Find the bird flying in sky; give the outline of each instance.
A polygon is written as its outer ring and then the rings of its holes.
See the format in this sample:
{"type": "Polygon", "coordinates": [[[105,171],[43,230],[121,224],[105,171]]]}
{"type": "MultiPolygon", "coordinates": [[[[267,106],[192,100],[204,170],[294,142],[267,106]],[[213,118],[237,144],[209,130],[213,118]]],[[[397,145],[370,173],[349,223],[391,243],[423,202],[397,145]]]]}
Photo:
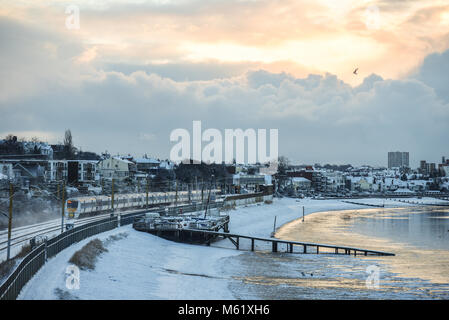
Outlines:
{"type": "Polygon", "coordinates": [[[358,73],[357,74],[358,68],[356,68],[353,72],[353,74],[357,75],[358,73]]]}

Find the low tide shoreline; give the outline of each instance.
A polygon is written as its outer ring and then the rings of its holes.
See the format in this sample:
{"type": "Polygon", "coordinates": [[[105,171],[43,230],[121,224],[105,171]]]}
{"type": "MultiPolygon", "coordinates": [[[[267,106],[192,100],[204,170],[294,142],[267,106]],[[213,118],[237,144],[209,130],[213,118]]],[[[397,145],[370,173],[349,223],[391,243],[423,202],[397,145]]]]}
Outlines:
{"type": "MultiPolygon", "coordinates": [[[[447,263],[449,259],[449,244],[447,249],[421,248],[406,242],[391,238],[363,234],[354,227],[355,222],[360,223],[367,219],[388,223],[396,219],[405,219],[403,212],[418,214],[412,206],[407,208],[363,209],[315,212],[307,216],[304,222],[300,218],[285,224],[278,229],[275,236],[281,239],[296,241],[305,241],[345,245],[356,245],[364,248],[392,252],[397,255],[393,257],[376,257],[375,259],[383,264],[386,269],[403,277],[422,279],[436,284],[445,285],[449,283],[449,267],[447,263]]],[[[433,210],[435,207],[421,208],[421,210],[433,210]]]]}
{"type": "MultiPolygon", "coordinates": [[[[97,236],[101,241],[109,236],[126,232],[128,236],[110,245],[107,252],[100,256],[93,271],[81,271],[81,288],[77,291],[70,291],[70,297],[76,299],[307,299],[340,299],[353,298],[384,299],[383,293],[365,289],[366,265],[382,260],[366,260],[362,257],[303,254],[275,254],[259,252],[237,251],[229,240],[221,240],[209,247],[171,242],[146,233],[135,231],[128,225],[97,236]],[[349,269],[349,273],[343,274],[341,268],[349,269]]],[[[319,236],[325,228],[324,212],[335,218],[339,216],[338,212],[348,210],[361,212],[367,210],[360,206],[346,203],[336,200],[321,200],[284,198],[274,200],[272,204],[260,204],[241,207],[230,211],[230,231],[234,233],[264,237],[269,237],[273,229],[273,221],[276,216],[278,228],[278,235],[285,231],[287,226],[293,226],[302,216],[302,207],[305,207],[305,225],[316,228],[307,228],[310,237],[316,242],[340,243],[329,238],[315,238],[314,234],[319,236]],[[317,223],[311,223],[320,218],[324,221],[317,223]]],[[[57,292],[66,292],[65,282],[66,276],[65,272],[72,254],[91,239],[86,240],[68,248],[50,260],[25,287],[19,299],[61,299],[57,292]]],[[[392,201],[385,204],[396,208],[403,205],[392,201]]],[[[368,247],[379,247],[380,243],[366,243],[368,247]]],[[[404,296],[396,293],[388,297],[401,298],[404,296]]],[[[363,201],[376,203],[377,199],[367,199],[363,201]]],[[[351,221],[344,216],[340,220],[347,222],[351,221]]],[[[362,247],[366,247],[358,243],[350,243],[362,247]]],[[[301,232],[301,237],[307,235],[301,232]]],[[[344,230],[338,231],[343,235],[344,230]]]]}

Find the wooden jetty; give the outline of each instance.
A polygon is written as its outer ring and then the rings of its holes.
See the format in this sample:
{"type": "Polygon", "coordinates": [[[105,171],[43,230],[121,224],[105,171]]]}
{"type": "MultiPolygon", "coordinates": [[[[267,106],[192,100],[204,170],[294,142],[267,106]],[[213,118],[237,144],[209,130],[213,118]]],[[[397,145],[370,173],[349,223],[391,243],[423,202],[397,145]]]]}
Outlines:
{"type": "Polygon", "coordinates": [[[206,218],[202,218],[197,215],[190,215],[168,216],[160,217],[159,214],[148,213],[144,216],[140,216],[135,219],[133,223],[133,228],[138,231],[147,232],[172,241],[191,243],[202,243],[212,241],[212,236],[205,237],[201,234],[189,232],[192,230],[201,231],[211,231],[220,233],[220,229],[225,233],[229,232],[229,215],[220,215],[210,216],[206,218]]]}
{"type": "Polygon", "coordinates": [[[312,253],[319,254],[321,248],[333,249],[333,252],[325,252],[327,253],[342,254],[349,255],[353,254],[355,256],[360,255],[369,256],[367,255],[384,256],[395,256],[395,254],[381,251],[352,247],[333,245],[313,243],[291,241],[272,238],[267,238],[248,236],[223,232],[209,231],[189,229],[184,229],[180,231],[180,236],[185,239],[192,237],[196,234],[203,239],[203,243],[210,245],[211,242],[219,237],[227,238],[234,244],[237,250],[241,250],[240,243],[240,239],[249,239],[251,242],[251,251],[255,251],[255,245],[256,241],[263,242],[271,242],[271,248],[272,252],[280,252],[281,245],[285,245],[286,251],[288,253],[312,253]],[[302,252],[294,251],[295,245],[296,246],[302,247],[302,252]]]}

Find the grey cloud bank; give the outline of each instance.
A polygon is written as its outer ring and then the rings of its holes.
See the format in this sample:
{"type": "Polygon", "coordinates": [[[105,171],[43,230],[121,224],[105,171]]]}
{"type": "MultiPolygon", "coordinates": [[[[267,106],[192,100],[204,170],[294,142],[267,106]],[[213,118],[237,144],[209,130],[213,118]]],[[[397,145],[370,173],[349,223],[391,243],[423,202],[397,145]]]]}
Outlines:
{"type": "Polygon", "coordinates": [[[341,163],[386,165],[387,151],[397,150],[410,151],[411,165],[416,166],[421,158],[436,162],[443,155],[449,155],[449,51],[429,55],[415,74],[408,79],[394,80],[384,79],[374,74],[366,77],[361,85],[352,87],[331,74],[309,76],[305,78],[297,78],[287,73],[276,74],[261,70],[250,71],[238,76],[225,72],[213,65],[200,67],[203,74],[212,74],[217,78],[195,76],[195,68],[181,67],[177,76],[173,76],[174,69],[149,69],[135,65],[127,72],[110,64],[104,71],[99,65],[80,64],[75,60],[83,51],[82,46],[42,30],[33,30],[10,20],[0,19],[0,40],[2,51],[0,58],[0,113],[0,134],[29,131],[46,133],[63,139],[64,129],[70,128],[74,136],[74,143],[86,150],[141,154],[146,153],[164,158],[168,157],[172,144],[169,140],[170,132],[176,128],[192,129],[192,120],[201,120],[204,129],[247,128],[279,128],[279,153],[301,163],[341,163]],[[208,79],[186,81],[181,79],[208,79]]]}

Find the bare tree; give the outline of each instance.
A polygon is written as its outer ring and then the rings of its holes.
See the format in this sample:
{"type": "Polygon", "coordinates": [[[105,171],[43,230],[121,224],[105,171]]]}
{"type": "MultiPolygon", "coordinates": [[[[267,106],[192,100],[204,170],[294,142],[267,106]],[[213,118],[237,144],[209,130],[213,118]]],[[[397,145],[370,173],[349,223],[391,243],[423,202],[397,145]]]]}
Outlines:
{"type": "Polygon", "coordinates": [[[10,142],[15,141],[17,141],[17,137],[12,134],[8,134],[5,138],[5,140],[10,142]]]}
{"type": "Polygon", "coordinates": [[[73,159],[75,156],[75,148],[73,144],[72,136],[70,128],[65,131],[64,143],[65,157],[67,159],[73,159]]]}
{"type": "Polygon", "coordinates": [[[280,186],[286,185],[285,184],[288,179],[287,174],[287,170],[289,169],[290,163],[288,158],[284,156],[280,156],[279,158],[278,156],[278,167],[277,178],[280,186]]]}

